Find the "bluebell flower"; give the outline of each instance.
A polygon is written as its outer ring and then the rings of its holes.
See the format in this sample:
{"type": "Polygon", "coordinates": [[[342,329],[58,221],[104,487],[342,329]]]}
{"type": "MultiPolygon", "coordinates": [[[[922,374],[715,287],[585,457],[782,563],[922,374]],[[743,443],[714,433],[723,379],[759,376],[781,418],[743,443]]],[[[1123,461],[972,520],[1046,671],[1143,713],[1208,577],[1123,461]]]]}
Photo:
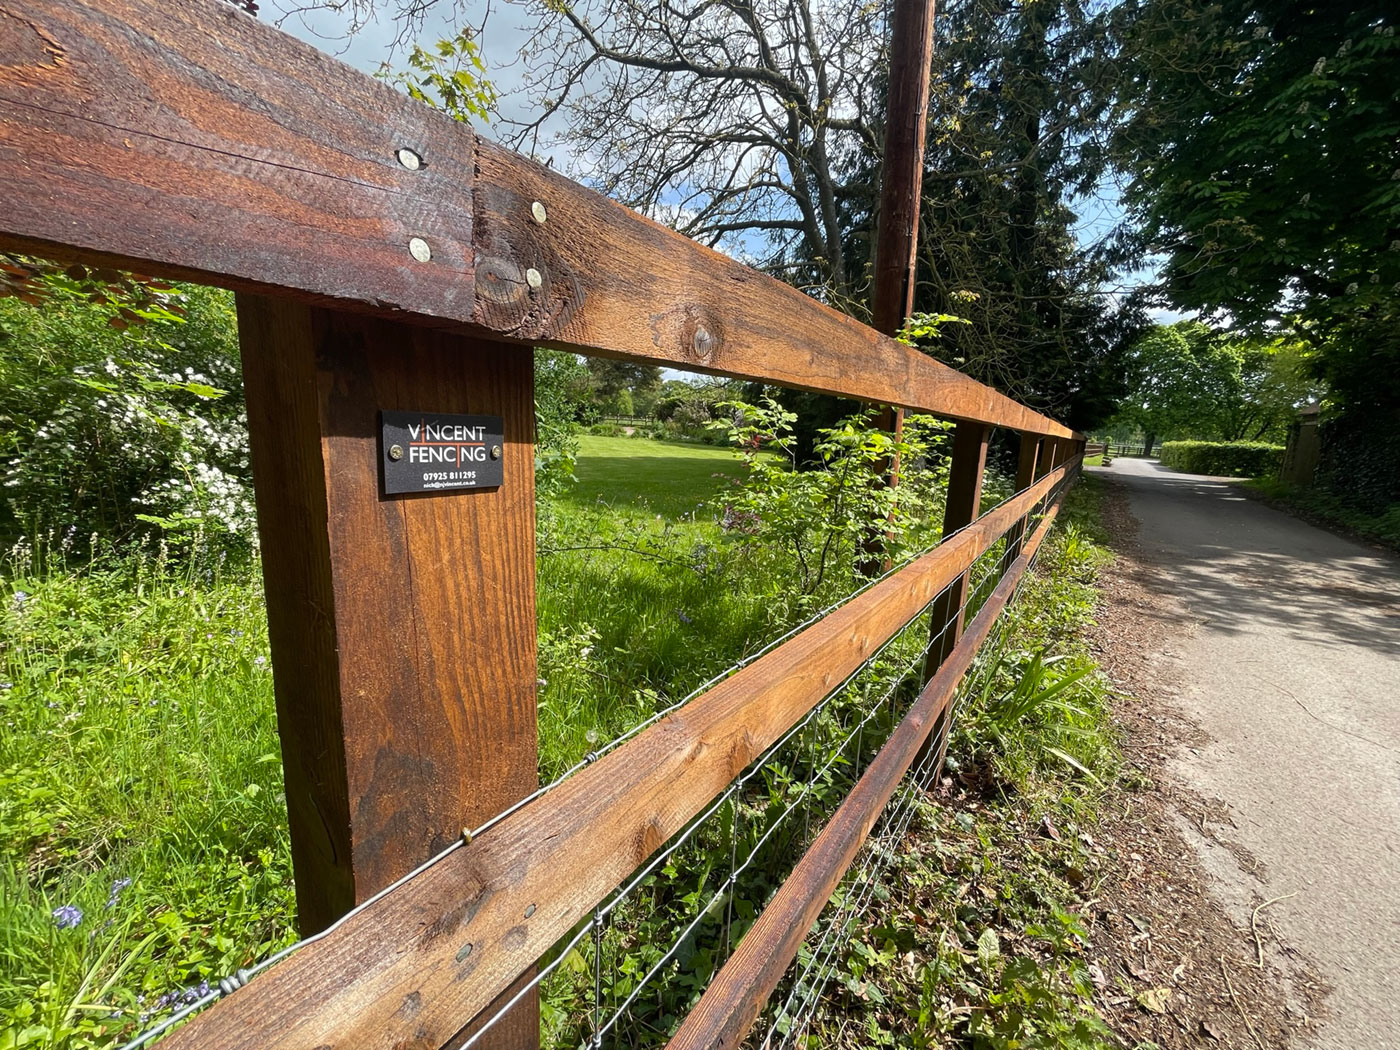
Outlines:
{"type": "Polygon", "coordinates": [[[677,615],[683,624],[692,624],[692,618],[688,616],[685,612],[678,610],[677,615]]]}
{"type": "Polygon", "coordinates": [[[16,590],[13,594],[13,604],[16,609],[22,609],[24,605],[31,596],[26,592],[21,590],[16,590]]]}
{"type": "Polygon", "coordinates": [[[73,905],[64,905],[52,910],[52,916],[58,929],[67,929],[77,927],[83,919],[83,913],[81,909],[73,905]]]}
{"type": "Polygon", "coordinates": [[[112,884],[106,906],[109,909],[115,907],[119,901],[121,893],[132,884],[132,879],[128,877],[116,879],[112,884]]]}

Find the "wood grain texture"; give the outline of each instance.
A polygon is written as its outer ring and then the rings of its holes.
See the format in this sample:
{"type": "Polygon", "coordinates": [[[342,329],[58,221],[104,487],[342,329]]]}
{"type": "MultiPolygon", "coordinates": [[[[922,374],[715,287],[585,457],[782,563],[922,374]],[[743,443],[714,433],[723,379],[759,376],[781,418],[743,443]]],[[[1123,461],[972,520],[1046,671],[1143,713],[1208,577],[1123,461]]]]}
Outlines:
{"type": "Polygon", "coordinates": [[[168,1042],[171,1047],[282,1048],[334,1047],[352,1050],[439,1044],[487,1005],[729,784],[742,770],[922,608],[1059,480],[1057,473],[990,512],[941,546],[889,577],[490,830],[175,1033],[168,1042]]]}
{"type": "Polygon", "coordinates": [[[467,128],[217,0],[163,4],[139,0],[0,0],[0,240],[0,247],[307,299],[493,337],[750,378],[1064,437],[1069,429],[782,284],[701,246],[507,150],[476,140],[467,128]],[[429,244],[432,260],[416,263],[407,250],[413,236],[429,244]],[[395,158],[401,147],[413,148],[425,163],[412,172],[395,158]],[[531,216],[536,200],[548,210],[543,225],[531,216]]]}
{"type": "MultiPolygon", "coordinates": [[[[533,379],[530,354],[427,329],[243,293],[238,302],[277,702],[302,932],[315,932],[443,849],[466,827],[476,826],[533,790],[537,782],[533,413],[533,379]],[[505,484],[498,489],[388,498],[380,496],[378,419],[386,408],[503,416],[505,484]]],[[[537,1046],[538,1013],[528,999],[498,1028],[492,1046],[537,1046]]]]}
{"type": "Polygon", "coordinates": [[[739,1047],[825,906],[859,852],[905,774],[930,742],[931,732],[941,722],[957,686],[1005,606],[1059,509],[1057,505],[1047,514],[1019,557],[971,622],[961,641],[928,684],[855,786],[759,916],[667,1045],[667,1050],[727,1050],[739,1047]]]}

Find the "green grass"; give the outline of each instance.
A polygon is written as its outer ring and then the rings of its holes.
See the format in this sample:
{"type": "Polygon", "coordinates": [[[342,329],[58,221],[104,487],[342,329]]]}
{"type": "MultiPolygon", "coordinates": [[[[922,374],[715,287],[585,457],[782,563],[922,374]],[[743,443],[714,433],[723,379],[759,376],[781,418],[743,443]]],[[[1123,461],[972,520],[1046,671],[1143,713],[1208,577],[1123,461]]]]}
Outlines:
{"type": "Polygon", "coordinates": [[[569,497],[577,505],[620,507],[645,510],[676,521],[703,510],[702,504],[725,484],[725,479],[739,477],[743,472],[742,460],[732,449],[697,444],[622,437],[607,437],[581,434],[576,470],[577,483],[570,488],[569,497]]]}
{"type": "MultiPolygon", "coordinates": [[[[256,567],[222,568],[203,559],[182,567],[153,552],[100,556],[88,564],[61,566],[20,550],[7,559],[0,599],[0,840],[0,1047],[111,1048],[182,991],[265,957],[293,937],[294,903],[261,590],[256,567]],[[78,925],[60,929],[53,912],[66,905],[83,911],[78,925]]],[[[852,581],[834,578],[829,594],[795,597],[789,556],[723,533],[706,503],[740,467],[733,453],[705,446],[584,436],[573,492],[541,508],[539,580],[541,774],[547,778],[784,631],[852,581]]],[[[1038,652],[1064,655],[1051,677],[1088,665],[1076,638],[1092,596],[1092,505],[1077,495],[1066,529],[1047,547],[1047,568],[1017,609],[981,708],[974,703],[955,744],[955,761],[992,770],[1014,816],[1029,807],[1060,820],[1079,820],[1115,769],[1115,750],[1105,730],[1101,690],[1092,674],[1058,696],[1084,712],[1069,718],[1047,704],[1018,707],[1015,720],[999,717],[996,703],[1038,652]],[[1063,756],[1096,773],[1083,777],[1063,756]]],[[[704,830],[674,877],[683,882],[698,870],[696,886],[652,887],[647,911],[620,913],[606,951],[620,970],[647,956],[692,904],[697,887],[721,878],[713,857],[728,854],[724,827],[704,830]]],[[[767,770],[739,811],[743,834],[753,838],[810,775],[810,754],[799,748],[767,770]]],[[[739,927],[756,911],[801,844],[786,832],[741,888],[739,927]]],[[[887,668],[871,671],[819,724],[812,736],[828,741],[893,678],[887,668]]],[[[1077,991],[1067,962],[1032,967],[1045,1001],[1077,1023],[1077,991]]],[[[1045,922],[1058,887],[1049,876],[1031,876],[1034,890],[1007,875],[1019,922],[1045,922]]],[[[990,823],[938,864],[992,864],[998,850],[1015,845],[990,823]]],[[[718,957],[691,956],[664,1009],[682,1011],[718,957]]],[[[568,989],[546,1002],[546,1029],[567,1041],[579,1032],[568,989]]],[[[840,765],[822,784],[817,800],[829,812],[849,781],[840,765]]],[[[959,978],[990,996],[1007,993],[1005,971],[959,978]]],[[[1013,1028],[1044,1023],[984,1004],[985,1015],[1013,1028]]],[[[951,904],[957,935],[981,936],[951,904]]],[[[971,1037],[953,1012],[945,1020],[960,1040],[971,1037]]],[[[890,726],[886,719],[864,741],[868,751],[890,726]]],[[[590,981],[565,966],[560,980],[590,981]]],[[[922,624],[904,642],[917,647],[922,624]]]]}

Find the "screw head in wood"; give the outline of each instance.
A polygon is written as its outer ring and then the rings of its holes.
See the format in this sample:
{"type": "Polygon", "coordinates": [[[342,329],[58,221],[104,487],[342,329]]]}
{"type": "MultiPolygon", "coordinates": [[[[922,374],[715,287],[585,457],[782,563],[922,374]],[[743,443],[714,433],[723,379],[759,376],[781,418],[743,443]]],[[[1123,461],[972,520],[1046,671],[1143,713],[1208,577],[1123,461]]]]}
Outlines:
{"type": "Polygon", "coordinates": [[[411,256],[417,261],[426,263],[431,260],[431,250],[426,241],[418,237],[414,237],[409,240],[408,246],[411,256]]]}
{"type": "Polygon", "coordinates": [[[543,281],[541,273],[536,268],[528,268],[525,274],[527,283],[531,289],[539,289],[542,285],[543,281]]]}
{"type": "Polygon", "coordinates": [[[405,147],[397,150],[395,155],[399,163],[405,168],[411,171],[417,171],[423,166],[422,157],[415,151],[405,147]]]}
{"type": "Polygon", "coordinates": [[[398,461],[402,459],[404,454],[404,450],[402,446],[398,444],[394,444],[389,448],[388,453],[389,458],[394,461],[398,461]]]}
{"type": "Polygon", "coordinates": [[[524,916],[527,919],[532,917],[536,911],[536,906],[533,902],[525,909],[524,916]]]}
{"type": "Polygon", "coordinates": [[[547,220],[547,210],[541,201],[534,201],[531,206],[531,212],[535,221],[540,224],[544,224],[547,220]]]}
{"type": "Polygon", "coordinates": [[[492,460],[499,460],[502,454],[502,448],[498,445],[493,445],[490,450],[490,456],[492,460]]]}
{"type": "Polygon", "coordinates": [[[712,352],[715,340],[711,333],[703,326],[698,326],[695,331],[692,341],[693,348],[700,357],[707,357],[712,352]]]}

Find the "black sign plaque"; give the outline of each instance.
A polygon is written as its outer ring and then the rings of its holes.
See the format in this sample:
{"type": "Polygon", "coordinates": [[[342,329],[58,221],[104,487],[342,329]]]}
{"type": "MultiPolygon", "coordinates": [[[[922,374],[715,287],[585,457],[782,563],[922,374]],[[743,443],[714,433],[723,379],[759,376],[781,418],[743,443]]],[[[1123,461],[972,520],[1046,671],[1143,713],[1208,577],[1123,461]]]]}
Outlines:
{"type": "Polygon", "coordinates": [[[385,495],[499,487],[503,482],[504,429],[502,417],[421,412],[383,411],[381,415],[381,461],[385,495]]]}

